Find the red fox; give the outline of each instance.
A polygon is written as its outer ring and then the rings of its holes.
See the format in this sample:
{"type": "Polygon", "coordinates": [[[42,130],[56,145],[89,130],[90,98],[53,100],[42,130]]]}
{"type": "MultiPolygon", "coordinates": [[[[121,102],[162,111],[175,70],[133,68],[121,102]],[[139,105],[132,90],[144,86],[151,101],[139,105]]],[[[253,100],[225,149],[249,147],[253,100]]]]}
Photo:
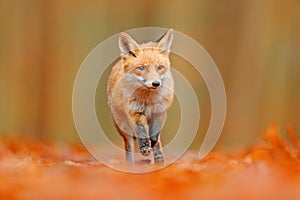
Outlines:
{"type": "Polygon", "coordinates": [[[107,90],[108,96],[108,103],[112,112],[114,121],[117,128],[125,143],[126,158],[129,163],[134,163],[134,158],[135,140],[138,139],[138,145],[140,153],[144,156],[148,156],[153,151],[155,164],[160,164],[164,163],[164,157],[162,152],[159,134],[166,116],[166,112],[173,102],[174,81],[171,73],[169,55],[173,37],[173,30],[169,29],[160,39],[155,42],[150,42],[143,44],[138,44],[131,36],[124,32],[119,34],[119,46],[121,54],[121,59],[113,68],[109,77],[107,90]]]}

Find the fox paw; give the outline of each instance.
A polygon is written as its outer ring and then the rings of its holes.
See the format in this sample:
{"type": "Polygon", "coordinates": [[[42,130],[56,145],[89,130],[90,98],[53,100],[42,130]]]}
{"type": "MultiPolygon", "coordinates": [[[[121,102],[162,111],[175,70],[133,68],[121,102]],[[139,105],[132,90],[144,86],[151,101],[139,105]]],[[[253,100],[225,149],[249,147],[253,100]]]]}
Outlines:
{"type": "Polygon", "coordinates": [[[147,156],[152,152],[152,148],[148,146],[144,146],[140,148],[140,152],[143,156],[147,156]]]}
{"type": "Polygon", "coordinates": [[[163,165],[164,163],[164,157],[161,151],[156,151],[158,152],[154,152],[154,163],[159,165],[163,165]]]}

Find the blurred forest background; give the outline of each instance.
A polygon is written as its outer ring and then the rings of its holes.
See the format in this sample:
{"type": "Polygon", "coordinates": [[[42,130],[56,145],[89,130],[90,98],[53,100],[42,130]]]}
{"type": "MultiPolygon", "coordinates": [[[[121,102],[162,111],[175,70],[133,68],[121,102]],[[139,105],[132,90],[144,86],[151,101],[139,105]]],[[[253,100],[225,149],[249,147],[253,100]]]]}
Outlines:
{"type": "MultiPolygon", "coordinates": [[[[201,44],[213,58],[223,77],[227,95],[228,104],[227,118],[219,145],[249,145],[258,139],[261,132],[271,123],[276,121],[283,129],[288,122],[293,122],[297,132],[300,132],[300,55],[300,0],[221,0],[217,1],[205,0],[167,0],[163,1],[151,0],[142,1],[138,0],[121,1],[111,0],[60,1],[56,0],[0,0],[0,117],[0,133],[7,136],[20,135],[32,135],[61,140],[78,140],[72,117],[72,88],[76,73],[82,61],[93,48],[102,41],[112,35],[128,29],[150,26],[158,27],[173,28],[191,37],[201,44]]],[[[209,108],[202,108],[209,103],[204,101],[201,110],[205,113],[201,115],[207,125],[209,118],[209,108]]],[[[191,78],[191,83],[197,86],[197,79],[191,78]]],[[[206,129],[204,124],[200,131],[206,129]]]]}

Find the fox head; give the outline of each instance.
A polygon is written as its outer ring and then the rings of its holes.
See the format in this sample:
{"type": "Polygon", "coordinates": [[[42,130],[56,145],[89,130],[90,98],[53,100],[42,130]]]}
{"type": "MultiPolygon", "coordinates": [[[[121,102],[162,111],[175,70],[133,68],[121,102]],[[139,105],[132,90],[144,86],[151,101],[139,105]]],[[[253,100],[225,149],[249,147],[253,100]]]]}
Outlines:
{"type": "Polygon", "coordinates": [[[160,39],[155,42],[150,42],[143,44],[138,44],[131,36],[124,32],[120,34],[119,39],[119,47],[121,52],[121,56],[123,60],[124,74],[125,78],[128,82],[137,84],[143,86],[147,89],[157,89],[164,85],[164,80],[171,76],[170,67],[169,55],[172,42],[173,38],[173,30],[169,29],[160,39]]]}

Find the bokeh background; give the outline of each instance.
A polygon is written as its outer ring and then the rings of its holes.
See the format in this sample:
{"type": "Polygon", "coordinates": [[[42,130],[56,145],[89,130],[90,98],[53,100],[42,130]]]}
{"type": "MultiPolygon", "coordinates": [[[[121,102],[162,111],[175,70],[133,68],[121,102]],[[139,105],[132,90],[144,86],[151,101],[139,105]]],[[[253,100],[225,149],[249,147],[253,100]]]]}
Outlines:
{"type": "MultiPolygon", "coordinates": [[[[142,1],[138,0],[121,1],[111,0],[60,1],[56,0],[0,0],[0,132],[2,136],[34,136],[66,141],[79,141],[72,118],[72,88],[76,73],[82,61],[95,46],[108,37],[128,29],[149,26],[172,28],[188,35],[201,44],[213,58],[223,77],[227,93],[228,107],[227,117],[222,135],[218,145],[230,148],[237,146],[247,146],[257,141],[262,131],[271,123],[276,122],[283,129],[288,122],[294,123],[296,131],[300,132],[300,89],[300,0],[223,0],[219,1],[203,0],[167,0],[163,1],[151,0],[142,1]]],[[[209,97],[201,79],[195,76],[192,69],[187,75],[200,100],[202,123],[197,137],[201,138],[208,124],[210,109],[209,97]]]]}

